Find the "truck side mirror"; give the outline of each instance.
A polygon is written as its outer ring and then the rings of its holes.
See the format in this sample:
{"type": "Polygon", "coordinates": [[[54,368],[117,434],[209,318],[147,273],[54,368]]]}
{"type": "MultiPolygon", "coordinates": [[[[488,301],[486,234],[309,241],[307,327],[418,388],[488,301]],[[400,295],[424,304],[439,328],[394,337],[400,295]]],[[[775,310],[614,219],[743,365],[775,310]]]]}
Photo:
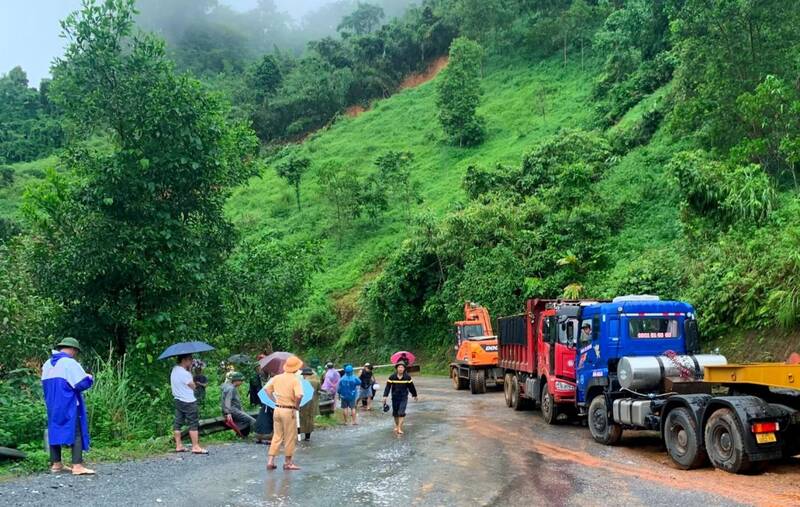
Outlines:
{"type": "Polygon", "coordinates": [[[699,352],[699,330],[697,322],[695,319],[687,319],[684,323],[684,333],[686,349],[687,354],[695,354],[699,352]]]}

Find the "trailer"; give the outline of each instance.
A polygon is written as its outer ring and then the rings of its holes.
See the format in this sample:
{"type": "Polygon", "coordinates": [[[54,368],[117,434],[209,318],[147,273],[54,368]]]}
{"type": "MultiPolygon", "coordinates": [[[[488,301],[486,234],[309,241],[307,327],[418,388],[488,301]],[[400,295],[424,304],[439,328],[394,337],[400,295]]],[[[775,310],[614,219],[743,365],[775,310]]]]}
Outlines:
{"type": "Polygon", "coordinates": [[[579,332],[578,317],[582,306],[594,304],[597,300],[557,300],[531,299],[526,302],[526,310],[523,314],[500,318],[498,322],[500,332],[498,336],[499,354],[498,366],[503,370],[505,399],[508,406],[518,410],[540,406],[543,419],[550,424],[555,424],[562,413],[569,416],[575,415],[575,349],[579,332]]]}
{"type": "Polygon", "coordinates": [[[798,453],[798,429],[800,425],[800,365],[782,364],[728,365],[725,357],[717,354],[698,354],[698,330],[694,308],[686,302],[663,301],[653,296],[627,296],[614,299],[611,303],[591,305],[581,309],[581,327],[588,326],[590,333],[581,335],[577,351],[577,379],[576,404],[579,414],[585,415],[594,441],[609,445],[619,444],[624,430],[658,430],[673,463],[681,469],[697,468],[709,462],[717,468],[734,473],[758,472],[768,461],[798,453]]]}

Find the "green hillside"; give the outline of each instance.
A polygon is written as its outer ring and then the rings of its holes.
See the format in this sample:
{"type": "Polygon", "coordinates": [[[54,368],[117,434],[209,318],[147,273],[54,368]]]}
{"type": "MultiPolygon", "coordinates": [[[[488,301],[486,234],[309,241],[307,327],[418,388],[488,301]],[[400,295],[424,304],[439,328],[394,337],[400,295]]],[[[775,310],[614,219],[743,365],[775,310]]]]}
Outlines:
{"type": "MultiPolygon", "coordinates": [[[[465,201],[462,180],[468,165],[518,164],[524,152],[537,142],[565,128],[589,127],[592,113],[588,101],[595,66],[590,64],[584,72],[577,63],[566,66],[557,58],[540,61],[494,58],[487,61],[482,82],[485,98],[478,112],[487,119],[488,136],[483,144],[474,148],[461,148],[447,145],[436,117],[434,80],[375,103],[372,109],[354,118],[342,117],[330,127],[314,134],[302,144],[301,151],[312,160],[312,169],[302,182],[303,210],[297,213],[293,190],[269,168],[234,195],[228,205],[229,214],[245,234],[271,229],[286,237],[323,238],[326,261],[312,283],[316,293],[338,300],[363,284],[408,235],[407,212],[395,205],[376,226],[362,218],[339,234],[335,232],[331,211],[322,198],[315,177],[316,169],[328,162],[335,162],[364,174],[370,170],[378,156],[390,150],[411,151],[414,155],[413,178],[420,183],[423,202],[410,213],[429,212],[438,217],[465,201]]],[[[344,305],[353,299],[345,298],[344,305]]]]}

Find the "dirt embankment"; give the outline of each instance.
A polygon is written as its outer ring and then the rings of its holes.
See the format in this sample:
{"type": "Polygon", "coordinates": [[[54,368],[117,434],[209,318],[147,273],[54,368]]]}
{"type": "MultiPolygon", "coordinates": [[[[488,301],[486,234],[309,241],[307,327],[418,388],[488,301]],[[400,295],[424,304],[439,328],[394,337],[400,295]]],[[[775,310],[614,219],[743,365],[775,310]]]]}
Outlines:
{"type": "MultiPolygon", "coordinates": [[[[448,56],[441,56],[432,61],[424,71],[417,73],[413,73],[407,76],[403,80],[398,87],[398,90],[403,90],[421,85],[433,79],[448,64],[448,56]]],[[[353,105],[345,108],[345,116],[352,118],[356,117],[370,109],[361,105],[353,105]]]]}

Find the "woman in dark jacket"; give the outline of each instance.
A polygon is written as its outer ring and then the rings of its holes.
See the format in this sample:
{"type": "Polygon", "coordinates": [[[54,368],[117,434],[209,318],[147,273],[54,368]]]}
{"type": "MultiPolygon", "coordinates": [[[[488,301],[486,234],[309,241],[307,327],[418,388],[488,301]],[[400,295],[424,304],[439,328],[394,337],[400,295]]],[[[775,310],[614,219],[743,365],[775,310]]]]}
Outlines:
{"type": "Polygon", "coordinates": [[[417,391],[410,376],[405,372],[406,368],[406,364],[402,362],[398,362],[395,366],[396,372],[390,375],[387,381],[384,391],[384,405],[386,405],[390,390],[392,395],[392,407],[395,424],[394,432],[400,435],[404,434],[403,427],[409,391],[416,402],[417,400],[417,391]]]}

